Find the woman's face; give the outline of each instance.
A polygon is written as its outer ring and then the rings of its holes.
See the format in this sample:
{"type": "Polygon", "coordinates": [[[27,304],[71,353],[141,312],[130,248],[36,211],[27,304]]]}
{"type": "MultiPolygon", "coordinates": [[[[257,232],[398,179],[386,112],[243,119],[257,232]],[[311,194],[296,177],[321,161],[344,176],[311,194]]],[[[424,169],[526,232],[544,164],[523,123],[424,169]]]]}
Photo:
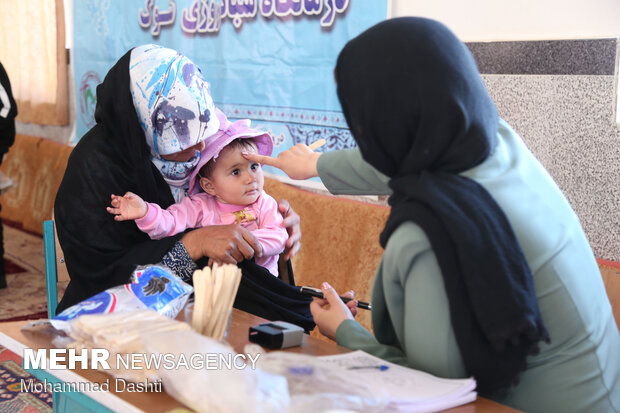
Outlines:
{"type": "Polygon", "coordinates": [[[164,159],[169,161],[178,162],[187,162],[205,147],[204,140],[184,150],[170,154],[166,155],[159,155],[164,159]]]}
{"type": "Polygon", "coordinates": [[[212,99],[209,93],[209,85],[198,67],[185,56],[173,50],[152,45],[146,45],[135,48],[132,52],[130,67],[130,84],[132,97],[138,119],[145,133],[146,140],[154,157],[180,162],[191,159],[195,154],[197,146],[202,147],[199,143],[217,131],[219,125],[212,99]]]}
{"type": "Polygon", "coordinates": [[[161,157],[165,159],[163,155],[172,155],[189,150],[207,137],[207,130],[209,122],[214,114],[209,108],[208,85],[200,72],[192,62],[182,60],[178,69],[179,73],[175,78],[162,80],[164,86],[155,99],[150,119],[157,141],[155,145],[161,157]],[[175,149],[180,151],[169,153],[175,149]]]}

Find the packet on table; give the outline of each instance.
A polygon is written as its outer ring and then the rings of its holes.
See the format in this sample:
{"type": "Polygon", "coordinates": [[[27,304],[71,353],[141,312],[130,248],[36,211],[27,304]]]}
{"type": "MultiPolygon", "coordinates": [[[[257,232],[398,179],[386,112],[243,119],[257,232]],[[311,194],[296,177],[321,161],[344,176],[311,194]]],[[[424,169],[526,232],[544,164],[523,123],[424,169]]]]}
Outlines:
{"type": "Polygon", "coordinates": [[[112,287],[68,308],[50,320],[55,329],[67,330],[69,321],[84,314],[101,314],[139,310],[150,308],[173,319],[183,307],[188,297],[193,291],[193,287],[187,284],[165,267],[156,265],[137,267],[133,273],[130,282],[126,284],[112,287]]]}

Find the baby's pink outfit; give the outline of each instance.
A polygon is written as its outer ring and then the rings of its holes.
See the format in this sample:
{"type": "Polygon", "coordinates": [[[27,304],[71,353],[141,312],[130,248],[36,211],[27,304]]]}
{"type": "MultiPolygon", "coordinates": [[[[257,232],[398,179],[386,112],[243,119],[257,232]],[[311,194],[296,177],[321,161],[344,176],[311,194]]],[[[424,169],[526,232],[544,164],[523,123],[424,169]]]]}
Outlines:
{"type": "Polygon", "coordinates": [[[212,225],[224,225],[236,223],[251,231],[256,236],[262,247],[262,256],[254,258],[257,264],[269,270],[273,275],[278,276],[278,259],[288,237],[286,229],[281,226],[283,219],[278,210],[277,202],[263,190],[255,203],[245,206],[221,203],[212,196],[202,192],[187,196],[178,203],[172,205],[166,209],[162,209],[158,204],[148,203],[147,215],[135,221],[139,229],[146,233],[153,239],[159,239],[179,233],[191,228],[195,228],[212,225]]]}

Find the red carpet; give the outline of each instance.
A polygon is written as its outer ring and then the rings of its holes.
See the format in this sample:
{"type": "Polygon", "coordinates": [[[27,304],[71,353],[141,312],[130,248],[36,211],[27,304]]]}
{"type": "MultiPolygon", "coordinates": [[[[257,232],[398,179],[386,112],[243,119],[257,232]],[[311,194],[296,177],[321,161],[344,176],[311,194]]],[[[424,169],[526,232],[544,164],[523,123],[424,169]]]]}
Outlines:
{"type": "MultiPolygon", "coordinates": [[[[23,315],[4,319],[0,320],[0,321],[5,322],[11,321],[32,320],[36,319],[47,318],[47,311],[40,311],[31,314],[23,315]]],[[[10,258],[5,257],[5,274],[17,274],[26,272],[28,270],[22,267],[9,259],[10,258]]],[[[0,412],[4,411],[0,409],[0,412]]]]}
{"type": "Polygon", "coordinates": [[[53,413],[52,394],[47,392],[22,392],[22,378],[26,383],[30,380],[37,380],[22,369],[22,358],[0,345],[0,412],[29,413],[53,413]]]}
{"type": "Polygon", "coordinates": [[[6,257],[4,258],[5,262],[5,274],[13,274],[25,272],[27,271],[26,269],[15,263],[6,257]]]}
{"type": "MultiPolygon", "coordinates": [[[[0,289],[0,321],[12,321],[45,318],[47,306],[43,246],[43,241],[41,236],[30,234],[19,229],[13,227],[3,222],[6,277],[8,288],[0,289]]],[[[64,286],[60,285],[59,290],[64,292],[64,286]]]]}
{"type": "MultiPolygon", "coordinates": [[[[31,320],[36,320],[41,319],[48,318],[47,311],[45,310],[46,311],[42,311],[30,314],[18,316],[10,318],[0,320],[0,322],[10,322],[14,321],[31,320]]],[[[0,412],[2,412],[1,409],[0,412]]]]}

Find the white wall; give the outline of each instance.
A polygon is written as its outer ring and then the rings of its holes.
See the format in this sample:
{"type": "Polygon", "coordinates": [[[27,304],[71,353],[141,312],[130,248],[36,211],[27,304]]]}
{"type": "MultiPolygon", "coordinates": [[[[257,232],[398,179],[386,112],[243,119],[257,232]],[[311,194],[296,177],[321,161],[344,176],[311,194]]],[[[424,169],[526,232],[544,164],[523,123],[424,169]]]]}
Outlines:
{"type": "Polygon", "coordinates": [[[462,41],[543,40],[597,38],[620,37],[620,1],[616,0],[466,0],[391,0],[390,17],[407,16],[419,16],[432,18],[441,21],[453,30],[462,41]]]}

